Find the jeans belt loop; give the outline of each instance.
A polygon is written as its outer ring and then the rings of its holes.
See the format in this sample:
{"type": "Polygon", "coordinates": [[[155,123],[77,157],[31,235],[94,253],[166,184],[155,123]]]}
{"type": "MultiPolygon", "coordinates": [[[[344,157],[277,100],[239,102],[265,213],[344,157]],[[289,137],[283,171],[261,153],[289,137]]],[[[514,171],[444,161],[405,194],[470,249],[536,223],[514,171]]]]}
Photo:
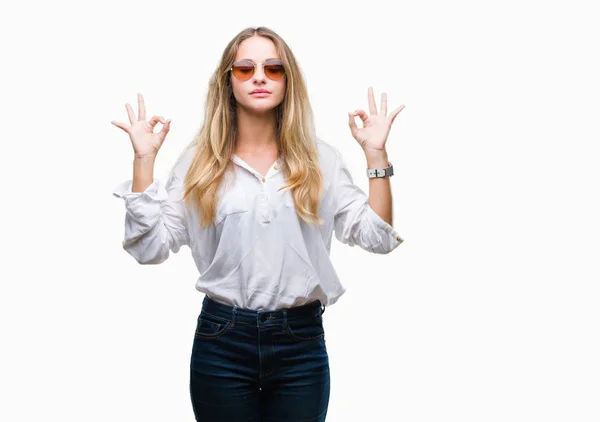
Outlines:
{"type": "Polygon", "coordinates": [[[237,311],[237,306],[234,305],[233,307],[232,314],[232,321],[231,328],[233,328],[235,327],[237,311]]]}
{"type": "Polygon", "coordinates": [[[283,309],[283,329],[286,330],[287,328],[287,310],[285,309],[283,309]]]}

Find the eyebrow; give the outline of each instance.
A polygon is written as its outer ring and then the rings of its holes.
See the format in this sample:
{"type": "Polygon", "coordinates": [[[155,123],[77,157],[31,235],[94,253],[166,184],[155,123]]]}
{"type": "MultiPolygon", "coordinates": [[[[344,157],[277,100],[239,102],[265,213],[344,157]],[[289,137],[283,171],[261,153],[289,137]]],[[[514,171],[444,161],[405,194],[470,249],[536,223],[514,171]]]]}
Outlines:
{"type": "MultiPolygon", "coordinates": [[[[236,62],[241,61],[247,60],[249,61],[256,62],[252,59],[248,58],[242,58],[237,60],[236,61],[236,62]]],[[[268,58],[263,61],[276,60],[282,61],[278,58],[274,57],[275,58],[268,58]]]]}

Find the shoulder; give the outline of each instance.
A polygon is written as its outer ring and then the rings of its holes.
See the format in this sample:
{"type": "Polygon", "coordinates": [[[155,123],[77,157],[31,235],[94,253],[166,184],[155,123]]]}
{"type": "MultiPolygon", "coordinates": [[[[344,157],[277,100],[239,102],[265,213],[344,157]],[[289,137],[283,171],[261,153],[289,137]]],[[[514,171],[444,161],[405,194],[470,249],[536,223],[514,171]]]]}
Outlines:
{"type": "Polygon", "coordinates": [[[342,157],[341,153],[338,148],[327,142],[321,139],[317,139],[317,146],[321,168],[325,169],[329,168],[333,169],[342,157]]]}
{"type": "Polygon", "coordinates": [[[326,191],[332,183],[336,183],[338,179],[340,168],[344,167],[344,160],[342,154],[338,148],[331,144],[321,139],[317,139],[317,143],[320,167],[326,191]]]}
{"type": "Polygon", "coordinates": [[[195,156],[197,148],[197,145],[188,145],[179,156],[173,168],[173,172],[178,178],[183,179],[187,173],[195,156]]]}
{"type": "Polygon", "coordinates": [[[338,148],[331,144],[318,138],[317,143],[319,152],[321,168],[323,173],[326,174],[336,175],[340,170],[347,167],[346,162],[342,153],[338,148]]]}

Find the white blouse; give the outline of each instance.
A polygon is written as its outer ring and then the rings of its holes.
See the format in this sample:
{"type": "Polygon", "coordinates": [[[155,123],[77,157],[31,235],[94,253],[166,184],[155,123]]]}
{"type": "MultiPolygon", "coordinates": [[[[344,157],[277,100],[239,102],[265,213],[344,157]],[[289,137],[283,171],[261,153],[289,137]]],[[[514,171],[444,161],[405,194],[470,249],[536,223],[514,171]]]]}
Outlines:
{"type": "Polygon", "coordinates": [[[368,202],[368,196],[355,184],[343,159],[335,148],[319,139],[317,143],[324,188],[318,215],[326,222],[321,227],[306,223],[296,215],[291,191],[276,191],[286,183],[278,159],[264,177],[236,155],[232,156],[236,176],[230,172],[221,186],[215,221],[206,228],[200,227],[197,209],[188,209],[182,199],[184,178],[196,148],[186,151],[165,185],[156,178],[144,192],[132,192],[132,179],[122,183],[112,192],[116,197],[123,198],[126,210],[123,248],[141,264],[159,264],[167,259],[170,251],[177,253],[183,245],[189,246],[200,275],[195,284],[196,289],[219,302],[254,310],[287,308],[304,304],[318,299],[326,306],[334,304],[345,291],[330,260],[330,248],[333,231],[339,241],[350,246],[357,245],[370,253],[386,254],[392,251],[403,241],[394,228],[373,211],[368,202]]]}

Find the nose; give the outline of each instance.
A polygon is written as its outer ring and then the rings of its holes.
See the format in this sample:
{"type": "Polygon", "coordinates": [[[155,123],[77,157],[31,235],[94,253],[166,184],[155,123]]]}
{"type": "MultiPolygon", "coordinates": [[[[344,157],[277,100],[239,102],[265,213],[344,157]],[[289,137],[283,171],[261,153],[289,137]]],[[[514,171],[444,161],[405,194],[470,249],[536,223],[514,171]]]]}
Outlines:
{"type": "Polygon", "coordinates": [[[262,83],[266,82],[266,76],[263,69],[262,64],[260,64],[256,66],[253,76],[253,82],[256,83],[262,83]]]}

